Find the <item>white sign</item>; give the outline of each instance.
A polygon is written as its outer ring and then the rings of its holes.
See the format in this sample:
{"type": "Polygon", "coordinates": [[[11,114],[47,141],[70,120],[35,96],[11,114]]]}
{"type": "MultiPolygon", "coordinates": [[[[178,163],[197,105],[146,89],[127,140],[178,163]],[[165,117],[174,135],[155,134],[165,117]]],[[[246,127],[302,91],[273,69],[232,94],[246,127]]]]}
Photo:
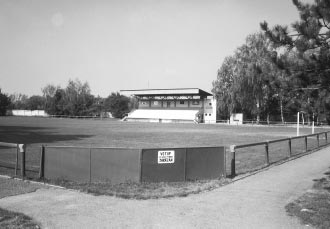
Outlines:
{"type": "Polygon", "coordinates": [[[158,164],[169,163],[174,163],[175,159],[175,151],[173,150],[170,150],[166,151],[158,151],[158,164]]]}

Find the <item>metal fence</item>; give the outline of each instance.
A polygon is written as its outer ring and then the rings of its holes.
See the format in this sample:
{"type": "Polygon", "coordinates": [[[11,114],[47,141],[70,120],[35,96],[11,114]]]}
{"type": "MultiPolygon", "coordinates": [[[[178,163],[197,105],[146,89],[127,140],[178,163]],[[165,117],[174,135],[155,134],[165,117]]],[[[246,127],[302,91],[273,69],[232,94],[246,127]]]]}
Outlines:
{"type": "Polygon", "coordinates": [[[238,145],[230,145],[230,175],[233,177],[237,175],[237,172],[239,173],[243,173],[248,171],[255,170],[261,167],[266,167],[273,163],[304,153],[306,153],[311,150],[319,148],[328,144],[328,134],[330,131],[326,131],[328,132],[324,132],[301,136],[280,139],[255,143],[246,144],[238,145]],[[251,152],[253,152],[253,161],[247,162],[250,159],[246,155],[251,152]],[[237,167],[242,163],[242,160],[245,160],[245,168],[238,168],[239,172],[237,171],[237,167]],[[238,152],[239,149],[243,149],[244,151],[238,152]],[[237,160],[238,155],[242,157],[238,160],[237,160]],[[255,150],[249,150],[252,146],[255,150]],[[275,145],[278,143],[283,143],[280,145],[275,145]]]}

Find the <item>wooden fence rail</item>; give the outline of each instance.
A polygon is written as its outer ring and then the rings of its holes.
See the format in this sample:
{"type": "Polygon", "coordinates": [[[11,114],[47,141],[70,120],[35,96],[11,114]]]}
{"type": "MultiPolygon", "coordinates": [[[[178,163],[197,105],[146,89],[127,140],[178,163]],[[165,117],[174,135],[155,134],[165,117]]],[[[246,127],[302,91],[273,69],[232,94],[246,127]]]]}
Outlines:
{"type": "Polygon", "coordinates": [[[300,139],[304,138],[305,153],[308,152],[308,138],[316,136],[317,142],[317,148],[321,147],[320,142],[320,135],[324,135],[325,139],[325,144],[321,146],[324,146],[328,144],[328,133],[330,133],[330,131],[326,131],[328,132],[323,132],[311,134],[310,135],[298,136],[287,138],[273,140],[254,143],[245,144],[237,145],[231,145],[230,147],[231,159],[231,177],[235,177],[236,175],[236,149],[240,149],[244,148],[257,146],[264,145],[265,149],[265,156],[266,166],[270,166],[269,155],[269,145],[275,143],[286,141],[288,141],[288,158],[292,157],[292,140],[296,139],[300,139]]]}
{"type": "MultiPolygon", "coordinates": [[[[21,156],[21,176],[24,177],[25,177],[25,159],[26,145],[24,144],[10,143],[4,142],[0,142],[0,146],[2,147],[11,148],[16,148],[16,154],[15,171],[15,175],[17,175],[18,165],[18,155],[20,152],[21,156]]],[[[7,166],[11,165],[11,163],[9,163],[5,162],[4,165],[7,166]]]]}

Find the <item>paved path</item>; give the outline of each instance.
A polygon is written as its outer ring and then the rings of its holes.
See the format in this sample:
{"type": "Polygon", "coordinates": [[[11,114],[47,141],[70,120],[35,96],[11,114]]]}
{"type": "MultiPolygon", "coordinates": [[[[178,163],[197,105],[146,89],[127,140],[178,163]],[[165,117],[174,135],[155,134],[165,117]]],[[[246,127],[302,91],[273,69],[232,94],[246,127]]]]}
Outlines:
{"type": "Polygon", "coordinates": [[[320,178],[330,165],[330,147],[314,153],[269,169],[215,190],[182,198],[176,198],[156,200],[127,200],[103,196],[94,196],[74,191],[53,188],[49,189],[40,189],[33,193],[26,194],[0,199],[0,207],[24,213],[34,218],[41,223],[44,228],[278,228],[304,228],[305,226],[300,224],[296,218],[287,216],[284,206],[288,203],[302,194],[308,189],[312,187],[313,179],[320,178]]]}

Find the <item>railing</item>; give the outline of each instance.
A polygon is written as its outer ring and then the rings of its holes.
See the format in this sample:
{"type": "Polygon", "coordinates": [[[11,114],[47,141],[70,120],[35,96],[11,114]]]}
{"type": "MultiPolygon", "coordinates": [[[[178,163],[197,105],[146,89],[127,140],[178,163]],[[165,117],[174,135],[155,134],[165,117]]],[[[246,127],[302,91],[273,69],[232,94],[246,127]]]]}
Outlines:
{"type": "Polygon", "coordinates": [[[264,146],[265,148],[264,152],[265,154],[265,165],[268,166],[271,164],[269,158],[269,148],[270,144],[287,141],[288,143],[288,147],[287,158],[291,158],[293,156],[292,153],[292,140],[297,139],[304,139],[304,152],[307,153],[308,151],[308,138],[317,136],[316,137],[317,143],[317,148],[321,147],[320,142],[320,136],[324,134],[325,140],[325,144],[321,146],[324,146],[328,144],[328,133],[330,133],[330,131],[326,131],[328,132],[322,132],[308,135],[292,137],[288,138],[278,139],[269,141],[265,141],[256,143],[252,143],[239,145],[231,145],[230,148],[231,157],[230,162],[231,171],[230,173],[231,177],[235,177],[237,175],[236,172],[236,150],[239,149],[257,146],[264,146]]]}
{"type": "Polygon", "coordinates": [[[14,167],[15,169],[15,176],[17,175],[19,160],[19,152],[21,155],[21,161],[20,165],[21,175],[23,177],[25,177],[25,158],[26,146],[25,144],[9,143],[4,142],[0,142],[0,147],[5,148],[16,148],[16,158],[15,163],[6,162],[4,161],[0,161],[0,165],[4,166],[5,167],[14,167]]]}
{"type": "MultiPolygon", "coordinates": [[[[262,120],[258,122],[255,120],[248,120],[244,119],[243,121],[243,125],[260,125],[264,126],[268,125],[285,126],[295,126],[297,125],[297,121],[284,121],[286,122],[278,121],[268,121],[262,120]]],[[[230,121],[231,120],[225,119],[218,119],[217,118],[216,123],[221,124],[230,124],[230,121]]],[[[311,123],[300,121],[299,124],[306,127],[309,126],[311,127],[311,123]]],[[[314,126],[326,126],[329,125],[325,122],[320,121],[314,126]]],[[[231,123],[233,125],[238,125],[237,122],[233,122],[235,123],[231,123]]]]}

